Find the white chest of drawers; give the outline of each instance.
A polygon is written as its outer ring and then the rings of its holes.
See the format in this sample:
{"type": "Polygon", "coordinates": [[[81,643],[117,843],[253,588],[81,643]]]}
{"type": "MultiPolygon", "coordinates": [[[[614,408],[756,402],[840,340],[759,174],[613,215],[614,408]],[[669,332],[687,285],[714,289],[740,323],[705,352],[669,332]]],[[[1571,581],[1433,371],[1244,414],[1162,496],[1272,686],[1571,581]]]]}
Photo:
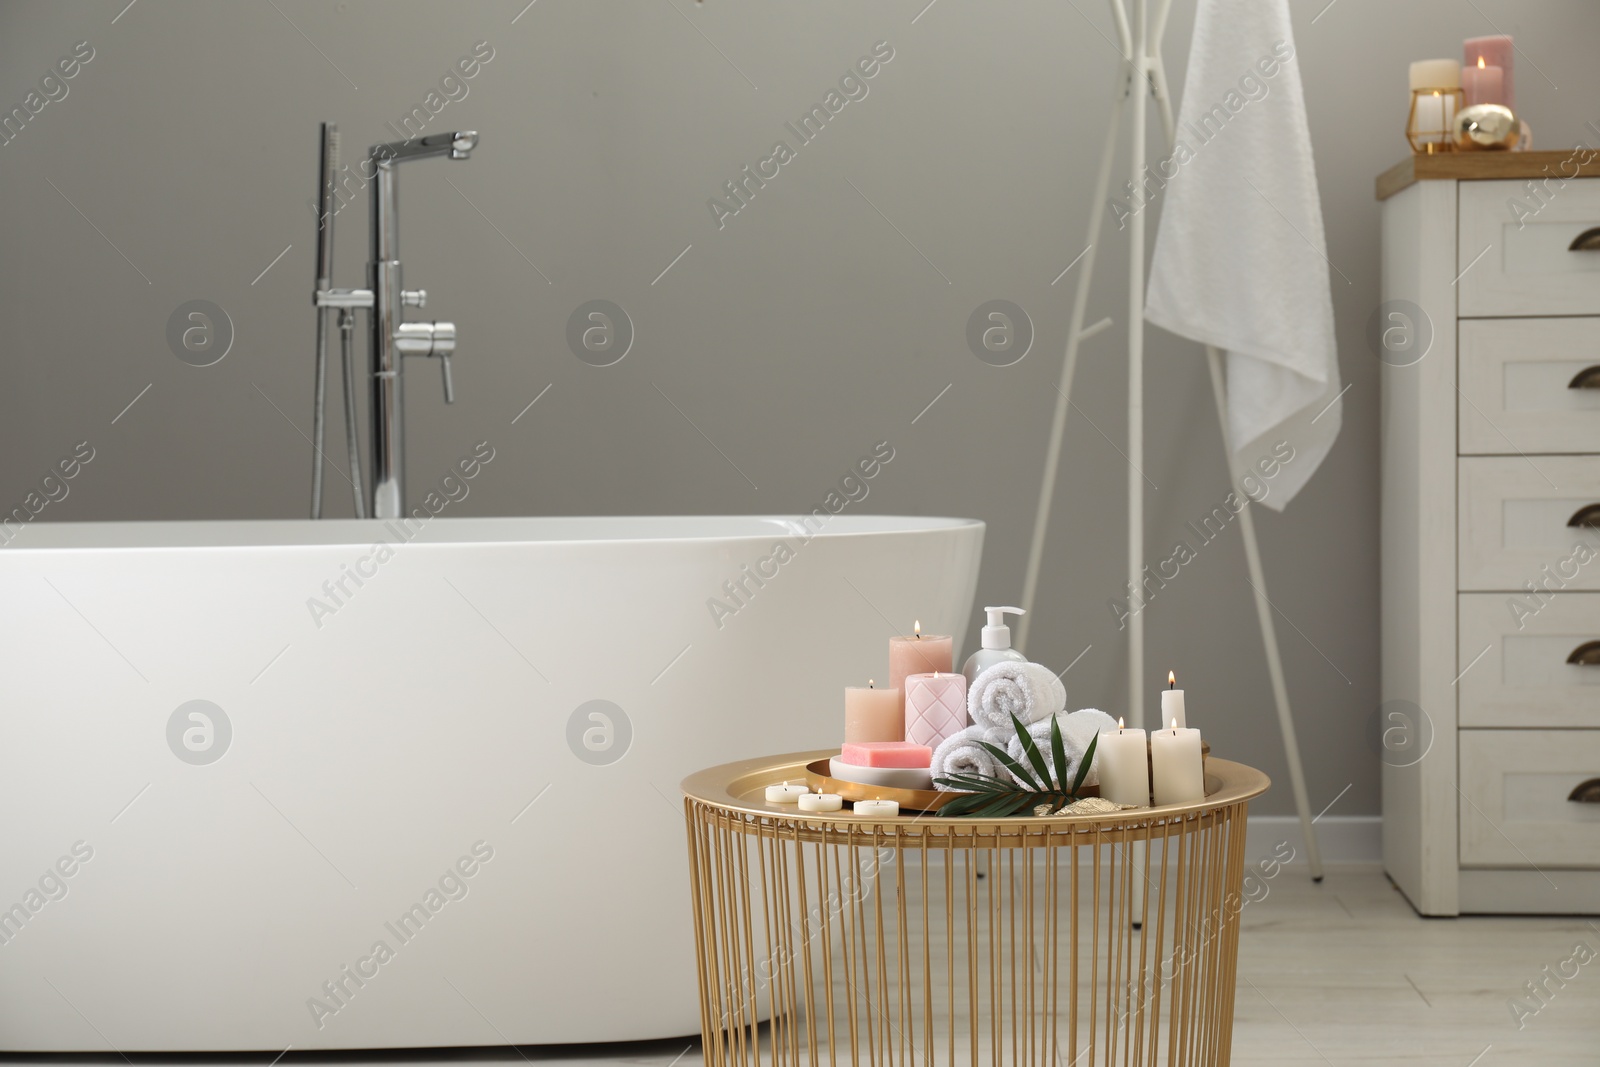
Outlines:
{"type": "Polygon", "coordinates": [[[1568,798],[1600,791],[1600,179],[1595,158],[1565,152],[1415,160],[1416,181],[1382,178],[1383,297],[1368,334],[1382,364],[1382,703],[1372,731],[1383,759],[1384,858],[1389,875],[1421,913],[1600,913],[1600,803],[1568,798]]]}

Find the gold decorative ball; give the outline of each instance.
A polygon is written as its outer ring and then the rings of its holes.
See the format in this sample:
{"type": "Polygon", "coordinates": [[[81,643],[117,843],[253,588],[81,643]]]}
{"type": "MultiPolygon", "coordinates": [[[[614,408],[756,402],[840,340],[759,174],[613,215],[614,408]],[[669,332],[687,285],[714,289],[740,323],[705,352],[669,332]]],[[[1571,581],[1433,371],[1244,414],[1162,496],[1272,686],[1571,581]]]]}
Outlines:
{"type": "Polygon", "coordinates": [[[1453,137],[1458,150],[1506,150],[1514,146],[1520,138],[1520,123],[1510,109],[1497,104],[1477,104],[1463,109],[1456,114],[1453,125],[1453,137]]]}

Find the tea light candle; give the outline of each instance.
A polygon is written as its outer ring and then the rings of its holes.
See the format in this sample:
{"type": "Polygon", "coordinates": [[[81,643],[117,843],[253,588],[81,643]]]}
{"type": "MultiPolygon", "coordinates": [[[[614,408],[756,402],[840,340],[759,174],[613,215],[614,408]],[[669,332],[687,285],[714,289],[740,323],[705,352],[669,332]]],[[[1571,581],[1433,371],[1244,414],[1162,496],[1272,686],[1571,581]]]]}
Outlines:
{"type": "Polygon", "coordinates": [[[1123,720],[1119,718],[1117,732],[1103,731],[1098,734],[1095,757],[1102,798],[1119,803],[1144,807],[1150,805],[1149,753],[1146,730],[1140,729],[1125,729],[1123,720]]]}
{"type": "Polygon", "coordinates": [[[1157,806],[1193,803],[1205,798],[1201,736],[1199,730],[1181,728],[1174,722],[1169,729],[1158,730],[1150,736],[1150,746],[1154,800],[1157,806]]]}
{"type": "Polygon", "coordinates": [[[1178,728],[1186,727],[1184,691],[1175,688],[1175,672],[1169,670],[1169,689],[1162,691],[1160,695],[1161,711],[1160,722],[1171,722],[1175,720],[1178,728]]]}
{"type": "Polygon", "coordinates": [[[788,804],[797,802],[803,796],[809,793],[809,789],[803,785],[785,783],[766,787],[765,792],[765,798],[767,802],[788,804]]]}
{"type": "Polygon", "coordinates": [[[853,803],[853,810],[856,815],[876,817],[890,817],[899,815],[898,802],[891,800],[858,800],[853,803]]]}
{"type": "Polygon", "coordinates": [[[799,810],[806,812],[836,812],[841,810],[843,802],[841,796],[837,794],[819,793],[811,793],[807,792],[799,796],[798,801],[799,810]]]}
{"type": "Polygon", "coordinates": [[[904,740],[904,724],[900,690],[896,688],[878,690],[870,679],[867,687],[846,687],[845,692],[845,742],[883,742],[904,740]]]}
{"type": "Polygon", "coordinates": [[[938,672],[948,674],[953,672],[953,637],[946,635],[922,635],[919,620],[914,620],[913,635],[891,637],[889,646],[890,686],[901,690],[903,711],[906,678],[915,674],[938,672]]]}

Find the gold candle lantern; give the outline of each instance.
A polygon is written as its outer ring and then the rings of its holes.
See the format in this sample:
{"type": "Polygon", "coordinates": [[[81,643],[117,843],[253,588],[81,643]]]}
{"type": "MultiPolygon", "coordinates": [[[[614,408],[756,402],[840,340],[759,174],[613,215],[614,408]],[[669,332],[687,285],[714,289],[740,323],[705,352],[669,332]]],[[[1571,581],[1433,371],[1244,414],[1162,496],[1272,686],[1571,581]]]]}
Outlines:
{"type": "Polygon", "coordinates": [[[1405,134],[1414,153],[1431,154],[1455,150],[1454,121],[1463,106],[1460,63],[1451,59],[1420,60],[1411,64],[1409,70],[1411,102],[1405,134]]]}

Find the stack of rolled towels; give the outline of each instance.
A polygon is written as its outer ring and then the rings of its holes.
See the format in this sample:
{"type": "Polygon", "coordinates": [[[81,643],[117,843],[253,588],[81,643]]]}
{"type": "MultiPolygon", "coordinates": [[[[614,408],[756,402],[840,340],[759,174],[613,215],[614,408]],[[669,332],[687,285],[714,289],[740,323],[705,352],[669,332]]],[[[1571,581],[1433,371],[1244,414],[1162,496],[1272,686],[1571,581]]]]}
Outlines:
{"type": "MultiPolygon", "coordinates": [[[[1100,732],[1117,728],[1114,720],[1100,709],[1065,710],[1067,697],[1063,682],[1045,666],[1027,661],[1008,661],[992,665],[976,677],[968,692],[969,727],[949,737],[934,752],[930,767],[935,780],[954,773],[1016,779],[980,742],[995,745],[1024,766],[1023,747],[1012,718],[1021,723],[1046,757],[1047,766],[1052,768],[1052,784],[1070,788],[1071,780],[1066,783],[1053,783],[1053,762],[1049,757],[1051,721],[1059,721],[1070,776],[1075,776],[1090,741],[1100,732]]],[[[1099,784],[1096,769],[1092,765],[1083,784],[1099,784]]]]}

